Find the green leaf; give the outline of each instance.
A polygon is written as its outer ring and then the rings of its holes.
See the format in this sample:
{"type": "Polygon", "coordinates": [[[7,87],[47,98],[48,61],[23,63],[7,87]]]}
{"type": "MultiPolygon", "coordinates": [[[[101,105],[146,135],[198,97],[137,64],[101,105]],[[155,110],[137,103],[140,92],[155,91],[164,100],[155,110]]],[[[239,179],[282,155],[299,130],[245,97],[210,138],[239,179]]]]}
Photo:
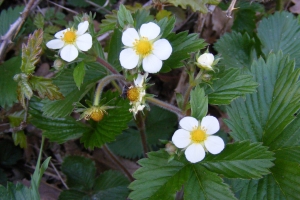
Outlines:
{"type": "Polygon", "coordinates": [[[190,175],[190,171],[189,165],[185,165],[185,163],[175,160],[168,162],[168,158],[169,156],[166,152],[161,150],[162,151],[152,152],[148,153],[149,158],[139,160],[139,164],[142,166],[132,175],[137,179],[128,186],[132,191],[129,196],[129,198],[135,200],[135,199],[140,200],[146,199],[151,200],[163,199],[165,200],[174,199],[175,192],[181,189],[182,185],[186,182],[190,175]]]}
{"type": "Polygon", "coordinates": [[[10,166],[16,164],[18,160],[20,160],[22,156],[22,152],[20,148],[14,145],[11,141],[7,140],[1,140],[0,143],[0,164],[6,166],[10,166]]]}
{"type": "Polygon", "coordinates": [[[209,170],[223,175],[228,178],[242,178],[247,179],[256,178],[260,178],[264,175],[270,173],[269,168],[273,166],[272,160],[274,160],[273,153],[267,150],[267,148],[260,143],[251,143],[248,141],[244,141],[242,142],[238,142],[231,144],[226,145],[225,149],[221,153],[217,155],[207,155],[201,163],[204,166],[209,170]]]}
{"type": "Polygon", "coordinates": [[[105,19],[102,20],[100,26],[99,24],[100,30],[97,34],[97,35],[101,35],[109,31],[115,30],[118,19],[117,12],[116,10],[113,10],[111,14],[109,14],[105,15],[105,19]]]}
{"type": "Polygon", "coordinates": [[[80,86],[82,85],[84,79],[85,73],[85,64],[84,62],[80,62],[74,69],[73,73],[73,77],[77,87],[78,87],[79,91],[80,90],[80,86]]]}
{"type": "Polygon", "coordinates": [[[39,29],[43,29],[44,25],[44,17],[41,13],[37,13],[35,16],[34,21],[35,22],[33,22],[35,26],[39,29]]]}
{"type": "Polygon", "coordinates": [[[25,200],[32,199],[31,196],[30,191],[27,187],[20,183],[16,183],[16,185],[10,182],[7,183],[7,188],[5,188],[2,186],[0,186],[0,194],[2,199],[3,197],[3,200],[25,200]]]}
{"type": "Polygon", "coordinates": [[[235,199],[234,196],[230,190],[228,185],[223,182],[222,178],[221,178],[216,174],[209,171],[200,165],[191,165],[191,171],[192,169],[191,175],[184,187],[184,199],[203,199],[207,200],[214,199],[220,199],[224,200],[235,199]]]}
{"type": "Polygon", "coordinates": [[[24,73],[29,74],[33,73],[35,69],[35,65],[39,60],[42,49],[41,45],[43,40],[43,31],[42,29],[38,29],[31,35],[29,35],[27,45],[23,44],[22,47],[22,60],[21,71],[24,73]]]}
{"type": "MultiPolygon", "coordinates": [[[[14,143],[15,147],[16,146],[20,145],[21,148],[27,148],[27,139],[26,134],[25,136],[23,129],[22,131],[14,132],[13,131],[12,136],[14,143]]],[[[8,116],[11,127],[16,127],[20,126],[22,121],[23,121],[24,117],[24,110],[23,110],[19,112],[16,112],[8,116]]]]}
{"type": "Polygon", "coordinates": [[[85,148],[95,149],[93,147],[100,147],[104,144],[108,142],[114,141],[117,135],[121,134],[123,130],[127,128],[127,124],[132,118],[132,113],[129,112],[130,105],[128,100],[124,100],[120,98],[118,93],[108,92],[102,95],[104,99],[100,100],[100,104],[111,106],[114,106],[115,108],[107,110],[108,115],[105,115],[103,119],[99,122],[90,121],[92,128],[89,132],[85,132],[82,137],[80,141],[84,144],[85,148]]]}
{"type": "Polygon", "coordinates": [[[300,93],[298,80],[300,71],[298,70],[294,70],[294,61],[289,61],[287,57],[283,57],[280,53],[275,55],[271,53],[266,62],[260,59],[252,65],[251,70],[255,80],[259,83],[258,92],[246,96],[247,102],[242,99],[238,99],[231,104],[231,107],[227,109],[230,120],[226,120],[227,124],[232,131],[230,134],[235,140],[245,140],[249,139],[254,142],[263,141],[265,145],[271,145],[282,133],[285,127],[295,119],[294,115],[300,108],[299,95],[300,93]]]}
{"type": "Polygon", "coordinates": [[[19,57],[14,57],[9,60],[3,63],[0,67],[0,97],[1,95],[0,102],[0,106],[4,108],[10,107],[14,104],[13,103],[17,101],[17,84],[18,83],[13,80],[14,75],[20,73],[21,58],[19,57]]]}
{"type": "Polygon", "coordinates": [[[19,81],[18,82],[18,87],[17,89],[18,99],[21,104],[26,111],[27,107],[25,102],[25,98],[30,99],[31,99],[31,98],[33,94],[33,92],[31,86],[28,81],[29,80],[21,80],[19,81]]]}
{"type": "Polygon", "coordinates": [[[76,139],[82,136],[83,133],[89,130],[89,128],[83,124],[79,122],[75,121],[75,119],[71,117],[59,118],[55,118],[44,116],[42,112],[41,111],[44,106],[44,104],[40,102],[36,101],[35,101],[30,104],[30,111],[29,111],[32,117],[30,119],[30,123],[31,123],[38,128],[42,130],[43,130],[43,136],[44,136],[52,141],[52,142],[63,143],[69,140],[76,139]]]}
{"type": "Polygon", "coordinates": [[[123,46],[121,42],[122,33],[119,29],[115,29],[113,33],[109,44],[109,48],[108,53],[107,60],[117,71],[121,71],[122,69],[119,59],[119,56],[123,46]]]}
{"type": "MultiPolygon", "coordinates": [[[[166,140],[170,138],[175,131],[178,122],[175,114],[168,111],[159,107],[150,105],[150,111],[145,111],[145,122],[146,138],[149,149],[153,148],[157,148],[158,145],[160,145],[159,139],[166,140]]],[[[139,157],[143,156],[143,149],[141,143],[142,143],[140,134],[135,124],[136,123],[128,123],[129,129],[124,130],[121,135],[116,136],[116,140],[108,145],[111,150],[116,154],[124,157],[133,159],[139,157]]]]}
{"type": "Polygon", "coordinates": [[[179,68],[183,66],[183,65],[182,61],[190,57],[189,53],[195,52],[200,50],[204,48],[205,46],[204,40],[200,39],[199,38],[198,34],[192,33],[194,34],[188,34],[187,30],[186,32],[181,32],[177,34],[173,33],[169,34],[166,38],[170,43],[172,47],[172,53],[170,57],[167,60],[163,61],[163,66],[160,72],[163,73],[170,71],[172,69],[179,68]]]}
{"type": "Polygon", "coordinates": [[[150,15],[150,11],[148,10],[142,9],[140,9],[136,11],[133,15],[133,16],[135,23],[135,29],[139,30],[138,29],[142,26],[140,25],[150,22],[154,20],[152,15],[150,15]]]}
{"type": "Polygon", "coordinates": [[[117,171],[106,171],[100,175],[95,181],[95,184],[93,188],[95,194],[91,197],[94,199],[100,199],[105,198],[106,200],[125,199],[129,196],[129,191],[127,187],[130,183],[128,179],[121,173],[117,171]]]}
{"type": "Polygon", "coordinates": [[[208,100],[210,104],[219,105],[230,104],[232,100],[246,94],[255,92],[258,85],[253,79],[252,75],[241,74],[239,69],[230,68],[225,70],[224,69],[220,69],[220,71],[213,77],[217,80],[214,80],[211,86],[206,86],[206,88],[205,92],[208,96],[208,100]]]}
{"type": "Polygon", "coordinates": [[[51,79],[49,79],[42,77],[35,76],[31,76],[29,80],[30,84],[31,85],[33,90],[37,91],[38,94],[40,98],[45,98],[46,96],[51,100],[57,100],[62,99],[65,97],[59,92],[59,88],[55,85],[53,84],[51,79]]]}
{"type": "Polygon", "coordinates": [[[239,33],[232,31],[234,32],[224,34],[215,44],[214,46],[218,53],[222,55],[223,59],[219,62],[228,68],[234,67],[232,68],[238,68],[248,72],[253,61],[254,60],[256,59],[256,55],[254,54],[255,50],[255,44],[254,39],[250,38],[248,34],[246,33],[243,34],[239,33]]]}
{"type": "Polygon", "coordinates": [[[24,7],[25,6],[17,6],[14,8],[10,7],[6,10],[3,9],[1,12],[0,17],[0,22],[1,20],[0,27],[0,36],[4,36],[9,29],[11,24],[12,24],[20,17],[20,13],[23,11],[24,7]]]}
{"type": "Polygon", "coordinates": [[[285,55],[289,55],[291,60],[295,59],[297,67],[298,69],[300,66],[300,26],[297,20],[292,13],[284,12],[277,12],[268,18],[264,18],[259,24],[257,29],[257,33],[263,47],[263,51],[265,55],[267,55],[272,52],[276,53],[282,51],[285,55]]]}
{"type": "Polygon", "coordinates": [[[187,6],[191,6],[190,7],[194,12],[199,11],[204,14],[208,12],[208,10],[206,4],[219,5],[217,4],[221,1],[215,0],[196,0],[198,1],[192,0],[168,0],[168,2],[174,4],[174,6],[178,7],[179,5],[186,10],[187,6]]]}
{"type": "Polygon", "coordinates": [[[191,112],[191,116],[199,120],[200,120],[205,116],[207,115],[208,109],[208,98],[205,94],[204,89],[199,86],[197,86],[191,91],[190,96],[191,112]]]}
{"type": "Polygon", "coordinates": [[[119,8],[119,10],[117,14],[118,18],[118,21],[121,27],[121,28],[125,28],[128,25],[133,25],[134,23],[131,13],[126,8],[122,3],[119,8]]]}
{"type": "Polygon", "coordinates": [[[75,190],[69,189],[71,190],[64,190],[61,192],[59,196],[59,200],[72,200],[70,199],[75,200],[90,200],[90,198],[85,192],[77,191],[79,190],[75,190]]]}
{"type": "Polygon", "coordinates": [[[169,18],[166,17],[157,22],[157,23],[161,29],[160,35],[161,33],[161,38],[165,38],[166,37],[171,33],[174,28],[175,24],[175,18],[174,16],[169,18]]]}
{"type": "Polygon", "coordinates": [[[64,159],[64,160],[62,164],[62,172],[66,175],[67,179],[67,184],[71,189],[75,189],[85,191],[91,190],[94,184],[95,180],[96,170],[95,163],[90,159],[84,157],[78,156],[69,156],[64,159]]]}
{"type": "Polygon", "coordinates": [[[82,85],[79,91],[73,79],[73,69],[66,69],[58,76],[53,79],[53,83],[59,87],[61,92],[65,97],[63,100],[59,100],[50,102],[51,101],[45,101],[46,103],[42,109],[45,116],[49,116],[57,118],[60,117],[65,117],[70,114],[73,110],[73,102],[79,102],[91,88],[95,85],[97,81],[104,77],[106,73],[106,71],[100,64],[96,63],[85,63],[87,68],[85,77],[82,85]]]}

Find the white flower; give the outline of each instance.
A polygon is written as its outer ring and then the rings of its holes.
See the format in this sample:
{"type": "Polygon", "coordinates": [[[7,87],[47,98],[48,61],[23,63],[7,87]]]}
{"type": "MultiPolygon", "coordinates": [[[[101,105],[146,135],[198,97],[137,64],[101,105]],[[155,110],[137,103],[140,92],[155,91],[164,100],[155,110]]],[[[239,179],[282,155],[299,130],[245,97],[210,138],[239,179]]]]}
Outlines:
{"type": "Polygon", "coordinates": [[[199,57],[197,60],[197,65],[202,68],[206,70],[213,70],[212,65],[214,61],[214,55],[210,53],[205,53],[200,56],[199,57]]]}
{"type": "Polygon", "coordinates": [[[145,105],[145,100],[144,98],[146,94],[145,88],[146,88],[145,82],[148,75],[148,73],[143,74],[145,75],[138,74],[138,76],[134,81],[134,86],[130,86],[127,91],[127,97],[130,101],[130,105],[132,105],[132,108],[128,110],[131,112],[133,112],[134,116],[136,115],[138,111],[142,111],[144,109],[145,105]]]}
{"type": "Polygon", "coordinates": [[[135,28],[129,28],[124,31],[122,37],[122,42],[125,46],[125,49],[121,51],[119,58],[122,67],[128,69],[132,69],[139,65],[142,61],[144,71],[151,73],[155,73],[159,71],[162,67],[162,60],[165,60],[169,58],[172,52],[172,47],[167,39],[159,39],[160,28],[156,23],[150,22],[142,25],[138,33],[135,28]]]}
{"type": "Polygon", "coordinates": [[[218,131],[220,127],[218,121],[215,117],[211,116],[207,116],[202,119],[201,123],[198,122],[198,120],[192,117],[185,117],[181,119],[179,123],[182,129],[178,129],[174,134],[172,138],[172,142],[174,143],[176,147],[181,148],[185,148],[185,155],[188,161],[195,163],[200,161],[204,159],[205,155],[205,150],[213,154],[218,154],[223,150],[225,146],[224,141],[220,137],[216,136],[211,136],[218,131]]]}
{"type": "Polygon", "coordinates": [[[53,49],[60,49],[60,55],[62,59],[68,62],[70,62],[77,58],[78,54],[78,51],[88,51],[92,46],[92,38],[90,34],[85,32],[89,29],[88,28],[89,25],[88,20],[78,24],[78,30],[76,30],[72,28],[68,28],[64,30],[58,32],[54,35],[57,39],[50,40],[46,45],[48,48],[53,49]]]}

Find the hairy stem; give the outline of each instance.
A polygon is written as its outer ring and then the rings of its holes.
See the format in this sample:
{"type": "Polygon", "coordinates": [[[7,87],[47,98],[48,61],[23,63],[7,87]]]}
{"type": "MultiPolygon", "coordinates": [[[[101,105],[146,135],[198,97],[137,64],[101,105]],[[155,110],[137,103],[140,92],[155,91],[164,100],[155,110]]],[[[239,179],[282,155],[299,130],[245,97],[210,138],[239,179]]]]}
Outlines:
{"type": "Polygon", "coordinates": [[[185,110],[187,105],[190,95],[191,90],[195,87],[194,86],[190,84],[184,96],[184,98],[183,107],[182,107],[185,112],[185,110]]]}
{"type": "Polygon", "coordinates": [[[145,120],[144,116],[143,116],[142,112],[138,112],[137,115],[136,121],[137,127],[140,133],[141,137],[142,144],[144,157],[147,158],[148,148],[146,135],[145,120]]]}

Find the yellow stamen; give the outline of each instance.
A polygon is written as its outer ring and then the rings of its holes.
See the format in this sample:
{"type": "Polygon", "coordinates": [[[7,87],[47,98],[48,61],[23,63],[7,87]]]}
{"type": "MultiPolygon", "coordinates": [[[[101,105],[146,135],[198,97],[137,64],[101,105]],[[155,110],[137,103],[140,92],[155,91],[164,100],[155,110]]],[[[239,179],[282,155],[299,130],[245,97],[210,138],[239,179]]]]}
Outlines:
{"type": "Polygon", "coordinates": [[[152,44],[148,39],[149,38],[142,37],[141,39],[136,41],[134,45],[134,48],[137,54],[143,57],[147,56],[148,55],[152,52],[153,49],[152,44]]]}
{"type": "Polygon", "coordinates": [[[127,92],[127,98],[132,102],[134,102],[138,100],[140,95],[140,92],[138,88],[136,87],[131,87],[133,88],[129,88],[127,92]]]}
{"type": "Polygon", "coordinates": [[[194,130],[190,132],[191,136],[191,140],[195,143],[199,143],[205,141],[207,139],[207,135],[205,131],[201,129],[194,129],[194,130]]]}
{"type": "Polygon", "coordinates": [[[64,35],[63,39],[66,43],[70,44],[74,43],[76,39],[76,35],[74,31],[72,30],[68,30],[68,31],[64,33],[64,35]]]}

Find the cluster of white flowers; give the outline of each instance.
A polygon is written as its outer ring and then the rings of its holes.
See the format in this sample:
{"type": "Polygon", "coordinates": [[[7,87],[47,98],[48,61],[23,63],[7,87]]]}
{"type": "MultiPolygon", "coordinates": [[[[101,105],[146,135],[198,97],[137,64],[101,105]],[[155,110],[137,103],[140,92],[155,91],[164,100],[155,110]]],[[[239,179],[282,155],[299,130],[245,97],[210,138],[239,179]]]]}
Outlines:
{"type": "Polygon", "coordinates": [[[218,120],[212,116],[205,116],[201,121],[201,123],[196,119],[192,117],[185,117],[179,121],[179,125],[182,127],[173,134],[172,141],[176,147],[180,148],[184,148],[186,159],[192,163],[196,163],[204,159],[206,150],[207,151],[213,154],[218,154],[224,149],[225,145],[223,140],[218,136],[213,136],[213,134],[217,132],[220,128],[218,120]]]}

